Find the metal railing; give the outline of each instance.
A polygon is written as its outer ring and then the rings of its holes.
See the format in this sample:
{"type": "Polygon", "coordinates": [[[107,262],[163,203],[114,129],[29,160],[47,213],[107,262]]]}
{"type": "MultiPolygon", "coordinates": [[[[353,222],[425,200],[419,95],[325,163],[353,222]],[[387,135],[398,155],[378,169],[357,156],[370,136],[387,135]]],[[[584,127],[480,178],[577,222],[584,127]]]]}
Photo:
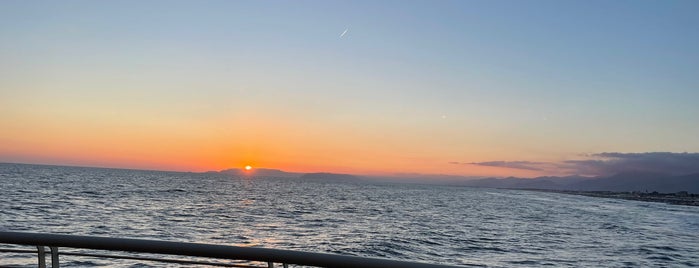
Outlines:
{"type": "Polygon", "coordinates": [[[42,268],[46,267],[46,255],[51,254],[51,268],[59,268],[59,255],[105,258],[138,260],[168,263],[191,264],[234,267],[274,267],[275,262],[287,268],[289,264],[319,267],[368,267],[443,268],[458,266],[452,266],[401,261],[377,258],[371,258],[333,254],[274,249],[177,242],[150,240],[52,234],[17,232],[0,232],[0,243],[9,244],[36,246],[38,250],[0,249],[0,252],[29,253],[36,253],[38,257],[38,267],[42,268]],[[59,252],[59,247],[79,249],[85,249],[155,254],[211,258],[216,259],[254,261],[266,263],[266,266],[254,266],[246,264],[221,263],[201,261],[135,256],[71,252],[59,252]],[[46,247],[50,248],[48,253],[46,247]]]}

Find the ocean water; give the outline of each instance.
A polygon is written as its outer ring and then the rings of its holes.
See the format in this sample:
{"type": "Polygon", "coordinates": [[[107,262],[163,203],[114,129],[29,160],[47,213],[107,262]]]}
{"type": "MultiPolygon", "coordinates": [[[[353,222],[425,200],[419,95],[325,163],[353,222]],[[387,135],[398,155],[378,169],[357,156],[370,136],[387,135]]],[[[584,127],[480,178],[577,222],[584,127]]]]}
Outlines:
{"type": "MultiPolygon", "coordinates": [[[[5,164],[0,164],[0,230],[139,238],[311,251],[467,266],[502,267],[624,267],[699,266],[699,207],[695,207],[525,191],[375,182],[324,182],[293,179],[232,177],[227,175],[5,164]]],[[[62,265],[69,267],[102,266],[166,267],[158,263],[62,256],[62,265]]],[[[31,263],[37,257],[11,253],[0,253],[0,265],[31,263]]]]}

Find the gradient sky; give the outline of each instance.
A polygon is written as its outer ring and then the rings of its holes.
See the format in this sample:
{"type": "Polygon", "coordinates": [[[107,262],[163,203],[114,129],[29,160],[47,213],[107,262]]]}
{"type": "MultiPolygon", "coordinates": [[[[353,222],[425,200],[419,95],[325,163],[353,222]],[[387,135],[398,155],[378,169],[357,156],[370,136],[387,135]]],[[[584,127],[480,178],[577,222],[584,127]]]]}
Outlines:
{"type": "Polygon", "coordinates": [[[414,173],[473,175],[541,175],[540,171],[467,164],[490,161],[568,161],[603,152],[699,152],[699,1],[193,1],[4,1],[0,1],[0,162],[40,163],[195,171],[214,170],[247,165],[305,172],[322,171],[367,174],[414,173]]]}

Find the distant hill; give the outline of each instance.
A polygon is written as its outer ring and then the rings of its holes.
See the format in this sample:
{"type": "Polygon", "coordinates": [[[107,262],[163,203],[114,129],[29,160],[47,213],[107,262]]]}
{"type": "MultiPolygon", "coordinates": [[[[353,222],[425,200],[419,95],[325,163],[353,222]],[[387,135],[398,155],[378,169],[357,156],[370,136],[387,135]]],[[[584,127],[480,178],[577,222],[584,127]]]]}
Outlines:
{"type": "Polygon", "coordinates": [[[232,169],[228,169],[220,171],[219,173],[238,176],[261,176],[265,177],[288,178],[297,178],[303,175],[302,173],[296,173],[281,171],[283,170],[274,169],[256,168],[249,171],[237,168],[232,169]]]}
{"type": "Polygon", "coordinates": [[[674,193],[684,191],[691,193],[699,193],[699,173],[678,176],[668,174],[636,172],[626,172],[606,177],[585,177],[581,176],[522,178],[513,177],[501,178],[470,179],[466,177],[441,175],[412,175],[388,177],[360,177],[348,174],[322,173],[299,173],[287,172],[280,170],[259,168],[248,171],[236,168],[219,171],[218,173],[239,176],[252,176],[286,178],[293,178],[316,181],[355,181],[363,179],[369,179],[377,181],[410,182],[492,188],[531,189],[554,190],[587,191],[603,191],[626,192],[637,191],[646,192],[674,193]]]}
{"type": "Polygon", "coordinates": [[[398,183],[430,184],[447,185],[462,185],[464,181],[469,181],[481,179],[484,177],[473,177],[456,175],[434,174],[405,173],[404,173],[395,173],[397,174],[385,175],[375,175],[363,176],[360,178],[379,182],[398,183]]]}
{"type": "Polygon", "coordinates": [[[621,173],[607,177],[599,177],[595,178],[575,176],[567,177],[549,177],[527,178],[517,178],[513,177],[505,178],[492,178],[464,181],[459,185],[477,187],[500,188],[529,189],[562,190],[585,191],[604,191],[625,192],[638,191],[642,192],[647,191],[651,192],[656,191],[662,193],[673,193],[682,191],[686,191],[690,193],[699,193],[699,173],[679,176],[653,173],[628,172],[630,173],[621,173]]]}
{"type": "Polygon", "coordinates": [[[360,180],[359,177],[353,175],[345,174],[323,173],[309,173],[301,176],[300,179],[306,180],[321,181],[355,181],[360,180]]]}
{"type": "Polygon", "coordinates": [[[555,183],[549,180],[543,179],[527,179],[508,177],[510,178],[489,178],[470,181],[464,182],[463,185],[468,186],[476,187],[495,188],[507,188],[530,189],[554,189],[559,187],[555,183]]]}
{"type": "Polygon", "coordinates": [[[272,169],[258,168],[250,170],[250,171],[238,168],[228,169],[217,172],[207,172],[210,173],[216,173],[237,176],[269,177],[278,178],[288,178],[319,181],[350,181],[359,180],[359,177],[352,175],[346,174],[324,173],[298,173],[288,172],[276,169],[272,169]]]}

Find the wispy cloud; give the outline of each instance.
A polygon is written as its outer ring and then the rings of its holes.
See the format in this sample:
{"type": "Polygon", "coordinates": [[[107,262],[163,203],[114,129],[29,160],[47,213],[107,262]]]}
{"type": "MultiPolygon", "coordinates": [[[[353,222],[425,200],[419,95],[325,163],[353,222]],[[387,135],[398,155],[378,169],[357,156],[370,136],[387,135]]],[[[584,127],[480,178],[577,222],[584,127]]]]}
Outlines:
{"type": "Polygon", "coordinates": [[[456,164],[461,164],[474,165],[496,167],[500,167],[505,168],[527,170],[540,171],[545,170],[551,163],[542,162],[520,161],[490,161],[486,162],[472,162],[468,163],[452,162],[449,163],[456,164]]]}
{"type": "Polygon", "coordinates": [[[473,165],[505,168],[522,170],[539,171],[543,173],[560,174],[574,174],[592,176],[606,176],[624,172],[648,172],[678,175],[682,174],[699,173],[699,153],[682,153],[660,152],[630,153],[608,152],[593,154],[583,155],[583,159],[568,160],[559,162],[508,161],[466,162],[449,162],[450,164],[473,165]]]}

